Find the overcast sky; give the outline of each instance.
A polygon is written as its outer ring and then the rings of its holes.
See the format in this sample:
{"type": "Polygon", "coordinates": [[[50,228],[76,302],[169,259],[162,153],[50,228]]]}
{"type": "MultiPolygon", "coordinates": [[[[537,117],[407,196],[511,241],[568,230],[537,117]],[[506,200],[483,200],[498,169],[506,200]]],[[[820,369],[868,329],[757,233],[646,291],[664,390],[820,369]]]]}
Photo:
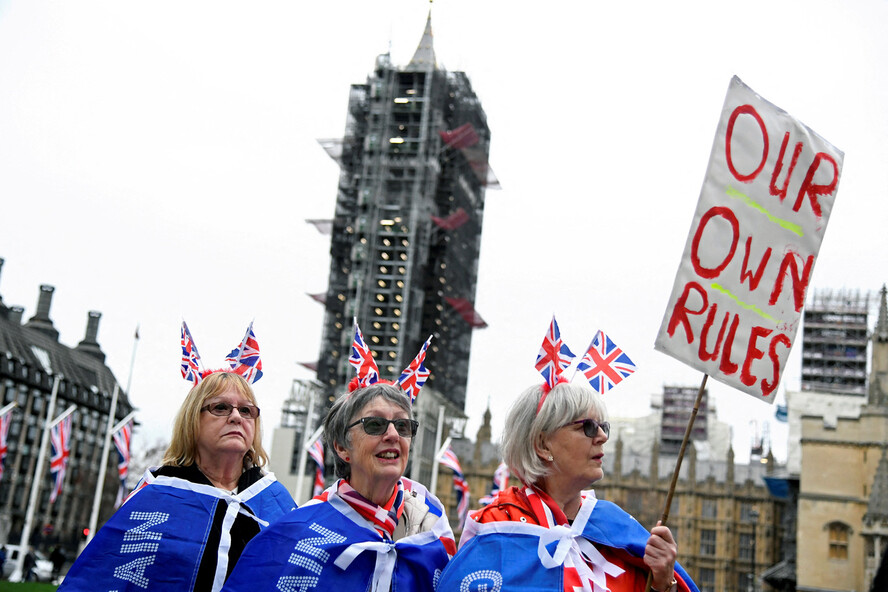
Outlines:
{"type": "MultiPolygon", "coordinates": [[[[83,338],[90,309],[103,312],[98,338],[120,383],[127,384],[136,325],[141,327],[130,393],[143,425],[134,444],[165,437],[188,385],[179,374],[179,326],[186,319],[207,367],[219,367],[253,319],[267,376],[257,384],[267,441],[293,379],[314,377],[296,362],[318,359],[323,309],[305,294],[326,291],[329,241],[304,220],[333,217],[338,171],[316,140],[342,136],[350,84],[364,82],[377,56],[390,50],[395,64],[407,64],[422,34],[429,5],[421,0],[244,3],[188,0],[160,2],[0,0],[0,256],[6,259],[0,282],[4,304],[25,306],[25,320],[34,315],[40,283],[57,287],[50,312],[62,342],[73,347],[83,338]]],[[[722,104],[732,74],[846,152],[839,190],[811,283],[813,289],[877,291],[888,279],[886,182],[888,6],[885,1],[595,2],[518,3],[441,0],[432,7],[438,65],[467,73],[485,109],[492,134],[491,164],[503,188],[487,194],[476,308],[490,326],[474,334],[466,412],[472,438],[489,401],[497,436],[510,400],[541,379],[532,365],[553,312],[570,347],[580,353],[598,328],[606,331],[637,362],[639,372],[606,396],[612,415],[642,416],[664,384],[698,385],[703,375],[653,348],[702,184],[722,104]]],[[[737,460],[748,459],[751,421],[769,421],[775,454],[785,460],[786,427],[773,421],[773,407],[712,380],[708,384],[720,419],[732,423],[737,460]]],[[[800,343],[797,339],[777,397],[800,386],[800,343]]]]}

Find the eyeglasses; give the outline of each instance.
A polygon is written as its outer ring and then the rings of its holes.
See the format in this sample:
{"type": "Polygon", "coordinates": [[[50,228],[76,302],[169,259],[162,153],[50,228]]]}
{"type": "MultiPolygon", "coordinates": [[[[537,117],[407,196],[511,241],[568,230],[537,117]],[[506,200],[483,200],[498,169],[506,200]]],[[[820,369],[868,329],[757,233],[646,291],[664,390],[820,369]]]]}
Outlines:
{"type": "Polygon", "coordinates": [[[206,405],[201,408],[201,412],[208,411],[213,415],[223,417],[229,417],[235,408],[241,417],[247,419],[255,419],[259,417],[260,413],[260,408],[248,404],[235,406],[225,402],[217,402],[206,405]]]}
{"type": "Polygon", "coordinates": [[[358,424],[362,424],[364,432],[369,435],[374,436],[382,435],[387,432],[389,424],[393,424],[400,437],[415,437],[419,425],[417,421],[403,418],[389,419],[378,417],[364,417],[349,425],[346,429],[350,429],[358,424]]]}
{"type": "Polygon", "coordinates": [[[595,438],[598,434],[599,427],[603,431],[606,437],[609,437],[610,427],[609,422],[599,422],[591,418],[587,418],[568,423],[565,427],[570,425],[583,424],[583,431],[586,436],[590,438],[595,438]]]}

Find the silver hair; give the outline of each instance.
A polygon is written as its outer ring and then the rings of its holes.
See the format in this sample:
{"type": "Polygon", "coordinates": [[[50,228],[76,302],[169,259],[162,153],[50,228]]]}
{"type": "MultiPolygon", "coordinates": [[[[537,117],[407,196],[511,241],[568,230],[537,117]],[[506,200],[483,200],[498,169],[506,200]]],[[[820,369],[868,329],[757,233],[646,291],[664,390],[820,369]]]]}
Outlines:
{"type": "Polygon", "coordinates": [[[607,415],[605,403],[598,393],[585,383],[577,384],[559,383],[550,391],[538,413],[537,409],[542,393],[542,384],[528,388],[515,400],[508,414],[502,439],[503,459],[510,469],[523,483],[532,485],[551,473],[551,469],[537,454],[535,445],[544,436],[573,421],[584,418],[590,408],[598,421],[606,421],[607,415]]]}
{"type": "MultiPolygon", "coordinates": [[[[407,412],[409,418],[414,419],[413,412],[408,396],[398,386],[379,382],[343,395],[338,398],[329,411],[324,422],[324,437],[325,445],[331,450],[334,463],[334,473],[337,478],[349,479],[351,472],[350,464],[341,459],[335,451],[335,444],[345,448],[351,448],[351,430],[347,427],[359,418],[354,417],[370,402],[379,396],[407,412]]],[[[413,443],[411,439],[411,449],[413,443]]]]}

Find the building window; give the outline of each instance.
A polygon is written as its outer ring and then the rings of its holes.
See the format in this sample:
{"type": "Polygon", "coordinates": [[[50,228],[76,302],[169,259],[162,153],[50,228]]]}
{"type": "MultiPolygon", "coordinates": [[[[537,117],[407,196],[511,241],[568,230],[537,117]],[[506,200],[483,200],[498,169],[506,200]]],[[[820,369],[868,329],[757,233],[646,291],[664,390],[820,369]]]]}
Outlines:
{"type": "Polygon", "coordinates": [[[756,522],[758,518],[758,514],[755,509],[752,503],[746,502],[742,502],[740,508],[740,520],[743,522],[756,522]]]}
{"type": "Polygon", "coordinates": [[[716,530],[704,529],[700,533],[700,556],[715,556],[716,550],[716,530]]]}
{"type": "Polygon", "coordinates": [[[738,559],[742,561],[752,561],[752,551],[753,541],[751,533],[740,533],[739,538],[739,544],[738,559]]]}
{"type": "Polygon", "coordinates": [[[840,522],[833,522],[827,525],[829,534],[828,537],[829,542],[828,555],[829,559],[844,560],[848,560],[848,545],[850,529],[848,525],[840,522]]]}
{"type": "Polygon", "coordinates": [[[701,517],[706,518],[713,519],[717,517],[717,500],[713,499],[702,499],[701,504],[701,517]]]}
{"type": "Polygon", "coordinates": [[[700,568],[698,571],[698,576],[697,583],[701,592],[715,592],[715,570],[710,568],[700,568]]]}

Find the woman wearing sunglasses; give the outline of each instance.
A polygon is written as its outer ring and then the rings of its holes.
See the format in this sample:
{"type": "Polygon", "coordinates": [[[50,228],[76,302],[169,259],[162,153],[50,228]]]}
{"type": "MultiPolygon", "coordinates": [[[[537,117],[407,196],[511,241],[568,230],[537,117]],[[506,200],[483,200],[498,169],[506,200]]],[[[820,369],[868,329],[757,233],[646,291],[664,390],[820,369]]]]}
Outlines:
{"type": "MultiPolygon", "coordinates": [[[[387,592],[391,591],[433,592],[439,574],[456,550],[453,535],[440,501],[420,484],[403,477],[418,424],[413,418],[412,397],[396,384],[378,380],[375,365],[352,382],[350,392],[338,397],[324,421],[324,440],[333,457],[337,481],[323,493],[272,525],[250,543],[224,590],[228,592],[253,592],[257,590],[319,590],[387,592]]],[[[410,390],[416,385],[413,379],[404,379],[412,370],[424,370],[419,355],[401,377],[410,390]]],[[[355,361],[363,368],[373,357],[355,361]]]]}
{"type": "Polygon", "coordinates": [[[644,591],[648,574],[652,575],[652,591],[696,591],[696,586],[676,562],[677,547],[670,529],[658,524],[649,532],[614,504],[596,499],[589,486],[603,477],[604,445],[611,431],[602,397],[587,384],[573,385],[561,376],[560,366],[543,384],[525,390],[514,403],[506,419],[503,446],[504,460],[524,485],[502,490],[490,505],[471,514],[462,535],[459,551],[444,571],[438,590],[523,590],[539,592],[587,591],[594,592],[644,591]]]}

